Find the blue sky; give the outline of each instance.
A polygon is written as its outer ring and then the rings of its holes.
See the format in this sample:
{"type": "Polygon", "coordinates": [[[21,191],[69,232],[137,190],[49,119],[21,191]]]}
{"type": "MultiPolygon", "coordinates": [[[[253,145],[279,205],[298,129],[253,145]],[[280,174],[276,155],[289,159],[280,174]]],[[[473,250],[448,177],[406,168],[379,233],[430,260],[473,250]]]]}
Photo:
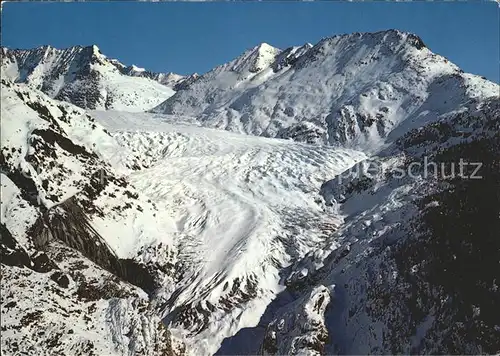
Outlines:
{"type": "Polygon", "coordinates": [[[431,50],[445,56],[466,71],[485,76],[491,80],[499,82],[499,6],[494,2],[426,2],[410,3],[374,2],[277,2],[153,3],[122,2],[60,3],[4,3],[2,14],[2,45],[13,48],[29,48],[47,44],[60,48],[79,44],[84,45],[97,44],[103,53],[110,57],[117,58],[125,64],[134,64],[155,71],[171,71],[183,74],[195,72],[202,73],[237,56],[247,49],[263,42],[282,48],[309,42],[314,44],[321,38],[343,33],[375,31],[393,28],[413,32],[420,36],[431,50]]]}

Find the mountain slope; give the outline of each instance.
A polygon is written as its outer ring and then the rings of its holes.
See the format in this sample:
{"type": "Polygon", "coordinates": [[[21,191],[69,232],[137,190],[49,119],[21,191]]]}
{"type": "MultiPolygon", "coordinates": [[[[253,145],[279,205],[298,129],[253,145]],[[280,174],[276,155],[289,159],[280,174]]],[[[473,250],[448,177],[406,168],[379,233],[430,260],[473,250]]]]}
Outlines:
{"type": "Polygon", "coordinates": [[[325,204],[325,215],[334,214],[343,218],[337,230],[330,236],[335,243],[327,247],[314,248],[283,272],[286,287],[268,306],[255,327],[241,329],[235,336],[225,339],[217,355],[250,355],[260,353],[268,355],[377,354],[496,354],[500,349],[499,307],[500,215],[500,135],[500,100],[496,98],[478,104],[475,108],[460,113],[442,116],[435,122],[410,131],[378,155],[369,158],[323,184],[320,193],[325,204]],[[458,168],[461,161],[465,163],[464,169],[458,168]]]}
{"type": "MultiPolygon", "coordinates": [[[[496,229],[498,225],[498,164],[500,153],[498,99],[492,98],[460,112],[445,114],[399,137],[376,155],[364,160],[362,154],[350,162],[363,161],[316,189],[319,176],[342,166],[337,155],[343,151],[322,145],[309,145],[266,138],[248,137],[186,125],[181,128],[175,124],[178,117],[121,114],[112,112],[100,113],[98,119],[113,130],[152,130],[147,141],[139,131],[125,139],[136,151],[149,152],[159,143],[170,142],[155,166],[133,174],[132,181],[170,211],[178,211],[180,262],[183,270],[174,292],[165,303],[164,320],[173,334],[186,341],[188,353],[209,355],[299,354],[444,353],[494,353],[500,349],[496,319],[489,314],[496,313],[497,287],[499,253],[496,229]],[[450,167],[457,167],[461,157],[468,162],[484,162],[484,181],[449,176],[450,167]],[[425,163],[427,159],[445,165],[446,176],[426,176],[423,167],[415,169],[413,163],[425,163]],[[454,255],[478,265],[462,269],[454,261],[454,255]],[[178,134],[159,138],[156,131],[174,127],[178,134]],[[474,285],[479,295],[468,295],[468,284],[474,285]],[[397,176],[398,170],[412,168],[412,174],[397,176]],[[441,219],[442,214],[451,215],[448,221],[441,219]],[[361,167],[376,169],[367,173],[361,167]],[[460,302],[464,298],[474,303],[460,302]]],[[[472,174],[474,167],[470,165],[465,174],[472,174]]]]}
{"type": "MultiPolygon", "coordinates": [[[[203,128],[164,124],[147,114],[107,111],[94,113],[102,123],[115,131],[111,135],[84,111],[66,103],[54,101],[28,87],[4,81],[2,89],[2,183],[2,209],[2,220],[11,239],[2,240],[7,281],[3,286],[14,295],[3,293],[2,306],[17,306],[4,316],[10,321],[7,331],[20,329],[38,332],[46,326],[45,320],[54,320],[54,336],[42,334],[34,341],[61,352],[71,349],[86,351],[85,337],[94,340],[96,328],[102,327],[110,338],[87,346],[96,353],[122,354],[128,352],[156,354],[140,345],[164,342],[172,353],[180,352],[175,340],[183,339],[189,353],[211,354],[216,351],[224,337],[230,337],[242,327],[251,326],[280,289],[280,269],[308,252],[312,244],[328,244],[327,234],[334,226],[335,218],[321,216],[321,208],[315,202],[316,192],[326,178],[345,169],[366,156],[358,152],[262,138],[256,138],[203,128]],[[142,341],[139,337],[142,329],[128,329],[139,322],[139,310],[148,310],[148,322],[140,325],[154,329],[160,316],[169,328],[142,341]],[[86,317],[93,320],[102,312],[108,316],[91,323],[68,320],[66,310],[82,310],[91,307],[86,317]],[[32,304],[22,287],[40,282],[43,302],[32,304]],[[31,261],[43,251],[47,269],[32,266],[31,261]],[[36,311],[38,324],[20,324],[16,316],[30,318],[36,311]],[[71,322],[80,325],[75,337],[66,338],[71,322]],[[64,286],[53,289],[51,275],[64,286]],[[65,305],[64,310],[51,310],[52,303],[65,305]],[[62,296],[59,288],[70,288],[62,296]],[[303,222],[296,227],[297,218],[303,222]]],[[[9,331],[1,340],[13,351],[20,345],[37,349],[35,345],[9,331]]]]}
{"type": "Polygon", "coordinates": [[[102,54],[96,46],[81,47],[77,46],[61,50],[48,46],[44,46],[31,50],[12,50],[2,47],[2,77],[16,82],[28,84],[33,87],[42,91],[53,98],[70,102],[83,108],[96,109],[115,109],[131,111],[142,111],[152,108],[174,94],[173,87],[181,82],[186,78],[173,74],[153,73],[134,66],[127,67],[116,60],[108,58],[102,54]]]}
{"type": "Polygon", "coordinates": [[[1,181],[1,236],[0,248],[2,267],[2,351],[11,354],[20,353],[37,354],[55,353],[84,355],[95,354],[123,355],[129,353],[147,355],[172,355],[182,353],[162,324],[149,295],[160,285],[167,290],[172,280],[171,266],[175,261],[175,252],[169,236],[162,227],[169,221],[159,215],[154,204],[128,182],[125,175],[131,170],[128,166],[139,167],[139,163],[84,111],[67,103],[54,101],[43,94],[25,86],[2,80],[1,181]],[[147,253],[152,245],[156,254],[147,253]]]}
{"type": "Polygon", "coordinates": [[[479,77],[463,73],[458,67],[427,49],[420,38],[412,34],[392,30],[374,33],[359,33],[331,37],[322,40],[314,46],[307,45],[282,51],[274,49],[264,53],[271,46],[265,45],[257,47],[238,58],[203,75],[185,89],[180,91],[151,111],[161,113],[194,116],[206,126],[271,137],[290,138],[305,142],[316,142],[374,151],[394,129],[398,128],[400,135],[412,128],[412,122],[430,122],[445,113],[459,110],[470,102],[498,95],[498,86],[479,77]],[[262,63],[255,65],[257,58],[262,58],[262,63]]]}

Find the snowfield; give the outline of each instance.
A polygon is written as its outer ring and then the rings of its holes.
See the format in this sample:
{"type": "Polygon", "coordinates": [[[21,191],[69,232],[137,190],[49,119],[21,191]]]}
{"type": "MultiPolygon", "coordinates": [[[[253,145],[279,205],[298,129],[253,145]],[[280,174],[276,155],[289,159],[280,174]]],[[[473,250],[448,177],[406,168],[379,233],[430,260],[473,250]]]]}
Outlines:
{"type": "MultiPolygon", "coordinates": [[[[162,132],[163,145],[154,165],[150,168],[132,173],[130,177],[132,184],[155,202],[162,213],[171,215],[176,223],[175,242],[183,275],[176,286],[175,298],[164,311],[167,321],[175,309],[188,305],[205,307],[206,303],[218,306],[240,280],[254,281],[256,294],[247,304],[236,306],[229,313],[220,311],[211,315],[202,332],[187,339],[188,348],[193,354],[208,355],[215,353],[224,338],[232,335],[241,328],[255,326],[268,304],[283,287],[280,283],[279,270],[313,249],[332,243],[327,237],[340,222],[340,217],[324,213],[322,205],[315,200],[322,183],[329,178],[338,174],[366,157],[362,152],[319,145],[308,145],[290,141],[248,136],[205,128],[173,124],[174,117],[146,114],[139,115],[109,112],[92,112],[99,122],[116,136],[128,135],[128,147],[137,152],[147,152],[154,149],[158,142],[147,138],[162,132]]],[[[176,336],[185,336],[186,331],[174,318],[170,329],[176,336]]]]}

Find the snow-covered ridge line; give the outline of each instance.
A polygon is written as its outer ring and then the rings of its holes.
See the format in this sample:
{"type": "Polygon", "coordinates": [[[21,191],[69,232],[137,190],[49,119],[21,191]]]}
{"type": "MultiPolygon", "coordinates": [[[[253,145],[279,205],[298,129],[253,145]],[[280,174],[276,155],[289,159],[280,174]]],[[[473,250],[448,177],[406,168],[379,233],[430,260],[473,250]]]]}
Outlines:
{"type": "Polygon", "coordinates": [[[441,114],[462,110],[472,102],[498,96],[500,86],[481,77],[465,73],[452,63],[428,49],[419,37],[411,33],[391,30],[372,33],[357,33],[324,38],[316,44],[280,50],[264,44],[251,49],[235,59],[204,74],[151,111],[159,114],[194,116],[205,126],[267,137],[290,138],[302,142],[327,144],[375,152],[410,129],[417,123],[434,121],[441,114]]]}
{"type": "Polygon", "coordinates": [[[13,48],[1,47],[2,56],[8,56],[9,54],[13,54],[21,58],[29,56],[35,53],[41,55],[45,58],[50,56],[54,53],[74,53],[85,52],[87,56],[99,58],[102,60],[107,60],[118,68],[122,74],[131,76],[144,77],[158,81],[161,84],[172,86],[183,81],[188,77],[170,72],[166,73],[159,73],[150,71],[144,68],[139,67],[134,64],[126,65],[121,62],[117,59],[110,58],[103,54],[96,44],[87,46],[77,45],[61,49],[59,49],[49,45],[43,45],[35,48],[29,49],[13,48]]]}
{"type": "Polygon", "coordinates": [[[75,46],[60,50],[49,46],[44,46],[28,50],[2,48],[2,77],[20,83],[25,83],[44,92],[54,98],[67,101],[84,108],[97,109],[119,109],[131,111],[144,111],[156,105],[170,96],[175,92],[174,88],[186,80],[193,80],[197,75],[184,77],[173,73],[156,73],[145,70],[138,70],[135,65],[127,66],[115,59],[111,59],[101,53],[96,45],[89,46],[75,46]]]}

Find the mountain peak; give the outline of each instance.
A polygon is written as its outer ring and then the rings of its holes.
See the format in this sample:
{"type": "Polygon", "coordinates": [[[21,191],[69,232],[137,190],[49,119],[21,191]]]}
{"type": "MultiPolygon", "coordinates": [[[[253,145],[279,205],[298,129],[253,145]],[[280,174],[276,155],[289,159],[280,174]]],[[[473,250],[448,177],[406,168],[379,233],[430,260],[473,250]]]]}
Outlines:
{"type": "Polygon", "coordinates": [[[145,68],[139,67],[133,64],[131,66],[131,70],[135,71],[136,72],[145,72],[146,70],[145,68]]]}
{"type": "Polygon", "coordinates": [[[183,78],[176,78],[165,81],[161,80],[164,75],[160,73],[153,73],[134,65],[127,67],[117,60],[104,56],[96,44],[80,45],[59,49],[50,46],[46,46],[25,50],[2,50],[2,57],[8,58],[2,62],[2,76],[16,82],[29,84],[56,99],[68,101],[80,107],[93,109],[100,108],[120,108],[134,111],[147,109],[156,106],[173,94],[173,86],[183,78]],[[138,99],[139,93],[145,96],[138,99]]]}
{"type": "Polygon", "coordinates": [[[272,46],[265,42],[263,42],[258,45],[254,47],[254,51],[255,50],[259,52],[266,52],[276,50],[280,50],[272,46]]]}
{"type": "Polygon", "coordinates": [[[249,50],[245,52],[239,57],[233,61],[233,66],[232,64],[231,70],[237,72],[242,73],[246,72],[255,73],[259,72],[268,67],[272,64],[281,51],[281,50],[263,42],[249,50]]]}
{"type": "Polygon", "coordinates": [[[96,46],[95,44],[90,46],[91,48],[92,54],[96,55],[103,54],[100,51],[100,50],[97,45],[96,46]]]}

